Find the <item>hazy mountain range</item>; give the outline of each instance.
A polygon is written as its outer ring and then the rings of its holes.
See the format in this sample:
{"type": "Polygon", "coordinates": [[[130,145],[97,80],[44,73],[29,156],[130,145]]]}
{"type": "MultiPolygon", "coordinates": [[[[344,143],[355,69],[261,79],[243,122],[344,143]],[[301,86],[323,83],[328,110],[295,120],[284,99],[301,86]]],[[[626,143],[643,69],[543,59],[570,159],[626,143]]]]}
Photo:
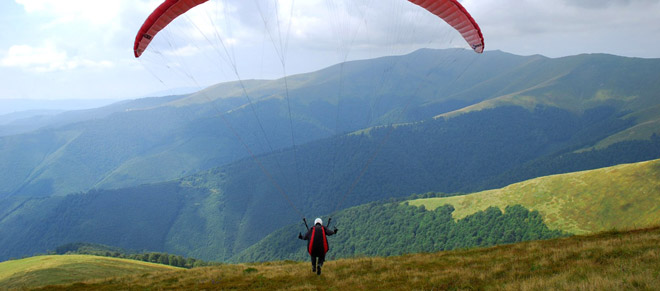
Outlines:
{"type": "Polygon", "coordinates": [[[327,215],[348,207],[389,198],[428,192],[469,192],[495,188],[536,177],[660,158],[660,60],[600,55],[582,55],[553,59],[540,56],[518,56],[496,51],[479,55],[463,50],[421,50],[408,55],[345,63],[312,73],[287,77],[288,90],[284,90],[284,80],[249,80],[220,84],[191,95],[138,99],[99,108],[51,115],[50,120],[32,131],[0,137],[0,235],[1,258],[40,252],[67,242],[86,241],[136,249],[147,249],[217,260],[228,260],[275,230],[307,216],[327,215]]]}

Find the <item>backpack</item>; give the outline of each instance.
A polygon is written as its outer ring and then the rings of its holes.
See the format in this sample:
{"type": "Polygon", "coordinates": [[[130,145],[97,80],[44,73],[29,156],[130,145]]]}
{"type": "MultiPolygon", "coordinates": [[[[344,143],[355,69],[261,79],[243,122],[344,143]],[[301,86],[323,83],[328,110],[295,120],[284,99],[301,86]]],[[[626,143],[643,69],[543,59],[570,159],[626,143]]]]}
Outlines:
{"type": "Polygon", "coordinates": [[[323,226],[317,227],[316,224],[313,228],[312,232],[308,247],[308,252],[310,255],[317,256],[324,255],[329,249],[326,236],[325,227],[323,226]],[[320,251],[324,251],[321,253],[320,251]]]}

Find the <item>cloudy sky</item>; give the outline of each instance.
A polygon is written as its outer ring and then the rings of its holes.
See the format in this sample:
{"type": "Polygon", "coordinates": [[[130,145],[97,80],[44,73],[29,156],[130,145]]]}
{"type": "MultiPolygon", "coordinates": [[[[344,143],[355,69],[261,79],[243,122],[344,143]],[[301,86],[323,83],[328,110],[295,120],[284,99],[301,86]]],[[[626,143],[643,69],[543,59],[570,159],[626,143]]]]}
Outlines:
{"type": "MultiPolygon", "coordinates": [[[[158,94],[177,93],[179,88],[199,88],[222,81],[257,78],[276,78],[288,74],[313,71],[341,61],[407,53],[420,48],[469,47],[458,34],[428,12],[404,0],[214,0],[195,8],[158,34],[147,51],[137,60],[133,55],[132,46],[138,29],[149,14],[163,0],[4,0],[0,5],[0,99],[123,99],[158,94]]],[[[463,0],[463,4],[481,26],[486,43],[486,51],[499,50],[522,55],[541,54],[552,58],[584,53],[607,53],[631,57],[660,58],[660,0],[463,0]]]]}

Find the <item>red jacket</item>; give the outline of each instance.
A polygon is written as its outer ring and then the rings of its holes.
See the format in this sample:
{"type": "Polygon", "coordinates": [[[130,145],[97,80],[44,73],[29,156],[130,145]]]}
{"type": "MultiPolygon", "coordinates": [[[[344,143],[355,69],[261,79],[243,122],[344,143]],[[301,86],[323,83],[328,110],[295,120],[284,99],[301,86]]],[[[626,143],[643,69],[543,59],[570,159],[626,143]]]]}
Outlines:
{"type": "Polygon", "coordinates": [[[327,236],[333,235],[336,233],[332,230],[328,229],[324,226],[320,224],[316,224],[308,230],[303,239],[309,241],[307,250],[310,255],[315,256],[321,256],[325,254],[329,249],[327,240],[327,236]]]}

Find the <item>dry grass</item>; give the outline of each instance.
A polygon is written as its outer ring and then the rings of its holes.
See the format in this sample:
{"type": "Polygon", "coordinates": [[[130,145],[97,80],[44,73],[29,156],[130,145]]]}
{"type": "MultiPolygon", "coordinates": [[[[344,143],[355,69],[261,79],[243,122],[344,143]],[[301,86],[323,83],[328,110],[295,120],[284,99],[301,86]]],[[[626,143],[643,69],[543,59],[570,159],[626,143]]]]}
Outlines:
{"type": "Polygon", "coordinates": [[[124,259],[83,255],[49,255],[45,256],[37,256],[19,260],[8,261],[0,263],[0,290],[7,289],[26,289],[51,284],[62,284],[93,279],[102,279],[167,270],[178,270],[179,268],[156,264],[124,259]]]}
{"type": "Polygon", "coordinates": [[[627,289],[652,290],[660,287],[660,227],[624,232],[608,232],[590,236],[578,236],[554,240],[529,242],[488,248],[453,251],[382,258],[355,258],[327,262],[321,277],[313,274],[307,262],[273,262],[269,263],[232,265],[153,273],[101,281],[80,283],[60,286],[47,286],[45,290],[80,290],[89,289],[112,290],[165,290],[176,289],[199,290],[222,289],[253,290],[460,290],[541,290],[555,289],[566,290],[616,290],[627,289]]]}

